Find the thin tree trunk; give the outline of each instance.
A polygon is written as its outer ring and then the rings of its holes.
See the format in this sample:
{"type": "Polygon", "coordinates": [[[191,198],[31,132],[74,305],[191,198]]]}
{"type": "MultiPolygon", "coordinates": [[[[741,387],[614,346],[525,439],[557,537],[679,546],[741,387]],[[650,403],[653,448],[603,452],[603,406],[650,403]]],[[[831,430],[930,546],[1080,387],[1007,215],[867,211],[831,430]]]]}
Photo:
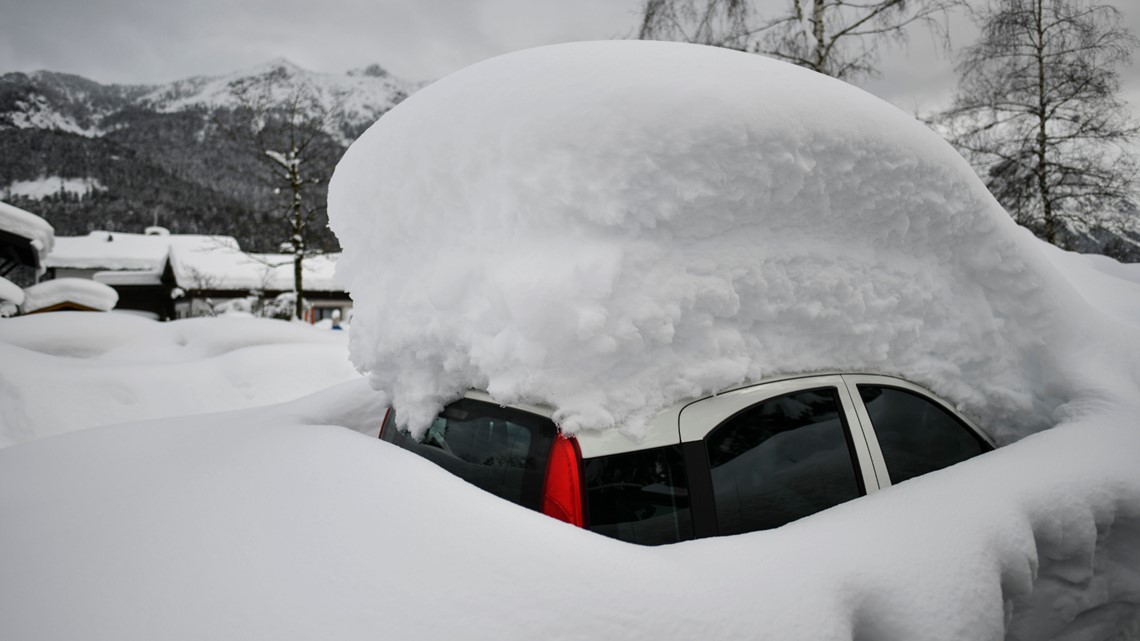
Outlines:
{"type": "Polygon", "coordinates": [[[295,316],[299,319],[303,320],[303,288],[302,277],[303,279],[302,264],[303,258],[301,254],[295,254],[293,266],[296,294],[295,309],[295,316]]]}
{"type": "Polygon", "coordinates": [[[1043,0],[1035,0],[1035,22],[1037,41],[1035,45],[1035,52],[1038,75],[1037,95],[1038,100],[1037,109],[1038,129],[1036,142],[1037,164],[1036,170],[1037,184],[1042,203],[1044,220],[1044,234],[1047,242],[1056,245],[1056,226],[1047,173],[1047,123],[1046,66],[1044,53],[1045,45],[1045,31],[1043,25],[1043,0]]]}
{"type": "Polygon", "coordinates": [[[825,73],[826,53],[827,49],[825,39],[824,4],[825,0],[813,0],[813,15],[812,19],[813,35],[815,42],[815,55],[814,70],[821,73],[825,73]]]}
{"type": "Polygon", "coordinates": [[[292,226],[292,233],[291,240],[294,256],[294,268],[295,310],[294,314],[297,319],[303,320],[304,306],[304,294],[302,265],[305,255],[305,250],[303,238],[304,225],[302,192],[304,185],[296,159],[296,151],[294,147],[291,151],[290,181],[293,193],[291,218],[292,226]]]}

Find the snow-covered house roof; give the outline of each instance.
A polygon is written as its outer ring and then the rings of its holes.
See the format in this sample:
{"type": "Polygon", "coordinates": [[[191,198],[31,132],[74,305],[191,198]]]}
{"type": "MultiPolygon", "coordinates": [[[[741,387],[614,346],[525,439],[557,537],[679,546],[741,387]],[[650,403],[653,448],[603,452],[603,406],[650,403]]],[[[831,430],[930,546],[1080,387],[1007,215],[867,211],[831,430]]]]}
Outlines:
{"type": "MultiPolygon", "coordinates": [[[[235,245],[231,247],[175,246],[171,253],[171,263],[177,285],[185,290],[242,290],[289,291],[293,289],[293,257],[285,254],[244,253],[235,245]]],[[[303,286],[306,291],[343,291],[342,287],[336,284],[332,278],[339,253],[308,258],[303,267],[303,286]]]]}
{"type": "Polygon", "coordinates": [[[77,278],[63,278],[43,282],[24,289],[25,297],[22,307],[25,313],[49,311],[60,309],[82,309],[98,311],[111,311],[118,301],[118,293],[110,286],[87,279],[77,278]]]}
{"type": "Polygon", "coordinates": [[[18,250],[9,258],[17,262],[37,267],[41,265],[45,256],[52,251],[54,242],[54,228],[41,217],[4,202],[0,202],[0,241],[6,235],[26,241],[31,251],[24,251],[18,250]]]}
{"type": "MultiPolygon", "coordinates": [[[[99,270],[92,278],[97,281],[111,285],[158,284],[169,262],[176,286],[185,290],[274,291],[291,291],[293,287],[293,259],[291,255],[243,252],[234,237],[151,233],[146,234],[100,231],[94,231],[86,236],[57,238],[55,250],[47,257],[48,267],[99,270]]],[[[308,291],[340,292],[344,290],[332,280],[339,253],[307,258],[304,267],[304,288],[308,291]]]]}
{"type": "Polygon", "coordinates": [[[140,270],[162,272],[173,246],[192,250],[218,247],[237,248],[237,240],[227,236],[140,234],[104,231],[94,231],[85,236],[56,238],[55,248],[46,259],[47,266],[58,268],[93,269],[109,271],[140,270]]]}

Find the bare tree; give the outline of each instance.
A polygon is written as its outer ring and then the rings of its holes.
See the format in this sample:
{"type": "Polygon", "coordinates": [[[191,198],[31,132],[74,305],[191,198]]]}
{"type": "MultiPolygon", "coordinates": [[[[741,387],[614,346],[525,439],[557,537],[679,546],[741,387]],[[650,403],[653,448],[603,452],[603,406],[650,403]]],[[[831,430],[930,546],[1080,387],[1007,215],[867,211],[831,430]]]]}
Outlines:
{"type": "Polygon", "coordinates": [[[964,4],[963,0],[790,0],[782,14],[764,17],[758,14],[752,0],[644,0],[639,37],[645,39],[677,40],[729,48],[772,56],[840,79],[851,80],[861,76],[874,74],[879,46],[885,41],[905,41],[908,26],[919,22],[946,41],[945,20],[949,9],[964,4]]]}
{"type": "Polygon", "coordinates": [[[1138,40],[1120,25],[1120,13],[1115,8],[1082,0],[995,0],[978,14],[981,33],[978,42],[964,51],[959,63],[960,83],[954,106],[941,120],[951,140],[975,165],[993,193],[1017,221],[1048,242],[1064,246],[1091,229],[1119,230],[1134,218],[1133,190],[1137,161],[1128,143],[1138,131],[1119,95],[1118,66],[1127,65],[1138,40]]]}
{"type": "Polygon", "coordinates": [[[282,252],[292,256],[294,283],[296,297],[294,313],[297,318],[302,317],[304,309],[303,262],[308,256],[320,253],[309,248],[306,237],[313,224],[322,221],[325,215],[324,188],[343,148],[329,133],[338,115],[338,107],[328,107],[313,88],[303,83],[290,86],[283,76],[245,79],[231,87],[239,102],[233,111],[224,115],[215,114],[214,121],[234,142],[250,151],[261,167],[260,177],[276,196],[274,207],[286,224],[287,235],[280,246],[282,252]]]}

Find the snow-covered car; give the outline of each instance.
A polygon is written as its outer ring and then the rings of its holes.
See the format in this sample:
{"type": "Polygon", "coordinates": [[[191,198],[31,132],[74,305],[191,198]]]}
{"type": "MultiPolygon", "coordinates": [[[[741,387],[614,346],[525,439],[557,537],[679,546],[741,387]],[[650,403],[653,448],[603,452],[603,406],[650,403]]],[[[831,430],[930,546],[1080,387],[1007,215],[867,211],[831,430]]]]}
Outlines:
{"type": "Polygon", "coordinates": [[[921,386],[897,378],[862,374],[829,374],[773,380],[674,405],[649,421],[644,438],[634,441],[616,430],[583,431],[569,438],[560,434],[547,407],[500,405],[484,392],[472,391],[444,408],[419,441],[397,428],[393,412],[388,412],[380,437],[428,459],[493,494],[595,532],[634,543],[657,544],[773,528],[889,486],[965,460],[994,448],[992,438],[921,386]]]}

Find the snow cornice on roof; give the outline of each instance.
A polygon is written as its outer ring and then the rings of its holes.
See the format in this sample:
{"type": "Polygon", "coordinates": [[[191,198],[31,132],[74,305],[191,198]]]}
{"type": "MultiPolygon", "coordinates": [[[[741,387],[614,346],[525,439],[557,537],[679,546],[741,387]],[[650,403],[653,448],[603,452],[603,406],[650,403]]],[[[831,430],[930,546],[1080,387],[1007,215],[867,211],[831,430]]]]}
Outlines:
{"type": "Polygon", "coordinates": [[[44,219],[36,215],[4,202],[0,202],[0,230],[28,239],[32,245],[38,252],[41,261],[52,251],[55,237],[54,228],[44,219]]]}

